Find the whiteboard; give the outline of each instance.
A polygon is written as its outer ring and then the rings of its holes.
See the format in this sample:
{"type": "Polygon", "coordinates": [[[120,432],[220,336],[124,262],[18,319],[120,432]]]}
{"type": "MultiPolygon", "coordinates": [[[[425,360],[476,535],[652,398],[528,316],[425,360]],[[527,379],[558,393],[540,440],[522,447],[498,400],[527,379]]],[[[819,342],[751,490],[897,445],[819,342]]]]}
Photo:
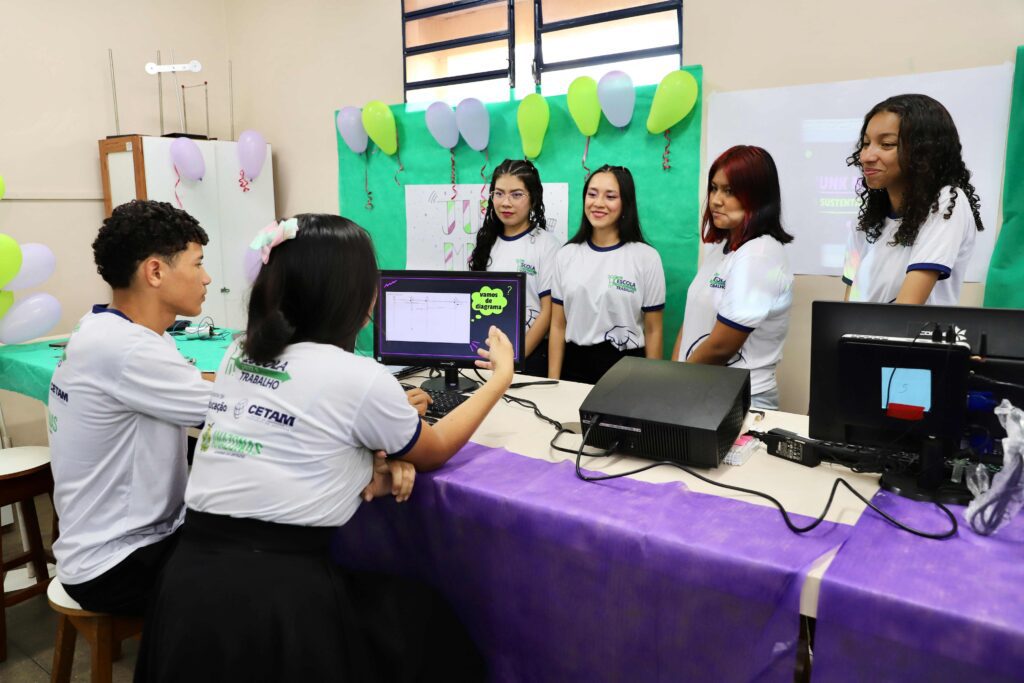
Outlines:
{"type": "MultiPolygon", "coordinates": [[[[488,184],[456,184],[454,193],[451,184],[407,185],[405,189],[406,201],[407,256],[406,265],[407,269],[468,271],[468,261],[476,242],[476,234],[482,225],[488,184]]],[[[548,229],[563,243],[567,240],[568,218],[568,183],[543,183],[545,212],[548,229]]]]}
{"type": "Polygon", "coordinates": [[[984,281],[995,240],[1008,126],[1013,69],[1010,63],[996,66],[873,79],[713,94],[710,98],[707,161],[708,166],[728,147],[739,144],[760,145],[772,154],[780,174],[784,226],[796,239],[786,249],[795,274],[841,275],[846,239],[856,222],[859,205],[853,185],[860,176],[855,167],[846,167],[845,159],[852,153],[865,115],[876,103],[899,93],[925,93],[946,105],[958,128],[966,164],[973,174],[972,181],[981,199],[981,215],[985,230],[977,235],[974,252],[964,279],[978,283],[984,281]]]}

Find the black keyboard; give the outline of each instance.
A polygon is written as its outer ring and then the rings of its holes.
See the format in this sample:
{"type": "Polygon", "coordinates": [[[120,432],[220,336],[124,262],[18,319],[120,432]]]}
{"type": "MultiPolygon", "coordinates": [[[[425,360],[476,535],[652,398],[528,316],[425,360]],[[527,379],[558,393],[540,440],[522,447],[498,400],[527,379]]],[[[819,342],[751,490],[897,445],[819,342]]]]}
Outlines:
{"type": "Polygon", "coordinates": [[[429,391],[425,392],[430,396],[433,402],[428,408],[425,416],[429,418],[439,419],[443,417],[467,400],[469,397],[461,393],[452,391],[429,391]]]}

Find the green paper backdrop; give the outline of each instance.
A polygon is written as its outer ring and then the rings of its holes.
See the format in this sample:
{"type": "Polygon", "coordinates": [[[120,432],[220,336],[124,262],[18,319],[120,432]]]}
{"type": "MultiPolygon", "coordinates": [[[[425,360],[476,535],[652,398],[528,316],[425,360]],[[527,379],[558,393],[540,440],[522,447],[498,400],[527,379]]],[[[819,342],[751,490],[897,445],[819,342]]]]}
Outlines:
{"type": "MultiPolygon", "coordinates": [[[[985,286],[984,306],[991,307],[1024,308],[1024,204],[1024,45],[1017,49],[1012,91],[1003,188],[1003,220],[997,242],[991,260],[985,286]]],[[[995,229],[994,225],[985,229],[995,229]]]]}
{"type": "MultiPolygon", "coordinates": [[[[636,87],[636,105],[631,123],[624,129],[615,128],[604,118],[590,144],[587,165],[592,170],[606,163],[629,167],[637,186],[639,212],[645,238],[660,252],[665,270],[668,291],[664,319],[665,354],[669,355],[684,312],[686,290],[696,271],[699,245],[698,214],[702,91],[691,113],[671,129],[670,170],[661,168],[666,138],[647,133],[645,124],[656,86],[636,87]]],[[[423,111],[406,112],[406,105],[393,105],[392,109],[397,123],[402,171],[397,157],[384,155],[371,144],[366,155],[354,155],[337,134],[340,213],[366,228],[374,237],[380,268],[404,269],[406,261],[405,184],[444,184],[450,182],[450,152],[437,144],[428,132],[423,111]],[[375,209],[367,210],[363,176],[366,171],[375,209]]],[[[581,163],[585,142],[568,113],[566,95],[546,97],[552,114],[541,154],[534,161],[544,182],[569,182],[569,237],[575,233],[581,217],[584,170],[581,163]]],[[[486,104],[491,120],[489,159],[485,173],[488,183],[494,167],[506,158],[524,157],[516,123],[517,102],[486,104]]],[[[485,153],[473,151],[462,139],[455,150],[458,183],[479,183],[485,153]]],[[[357,352],[372,354],[372,335],[367,328],[358,337],[357,352]]],[[[701,66],[685,67],[702,84],[701,66]]]]}

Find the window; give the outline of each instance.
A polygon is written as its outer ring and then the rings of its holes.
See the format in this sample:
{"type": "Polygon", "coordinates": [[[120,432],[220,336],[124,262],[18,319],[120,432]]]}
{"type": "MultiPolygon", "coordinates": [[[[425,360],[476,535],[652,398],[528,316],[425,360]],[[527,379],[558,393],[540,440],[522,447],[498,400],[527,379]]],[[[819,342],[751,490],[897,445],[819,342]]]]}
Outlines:
{"type": "Polygon", "coordinates": [[[615,68],[628,72],[636,85],[658,83],[665,73],[682,66],[682,0],[647,2],[635,0],[548,0],[466,1],[440,4],[435,0],[404,0],[405,12],[406,101],[411,103],[441,100],[454,104],[470,95],[490,102],[517,99],[538,89],[545,95],[565,93],[572,80],[581,75],[597,76],[615,68]]]}

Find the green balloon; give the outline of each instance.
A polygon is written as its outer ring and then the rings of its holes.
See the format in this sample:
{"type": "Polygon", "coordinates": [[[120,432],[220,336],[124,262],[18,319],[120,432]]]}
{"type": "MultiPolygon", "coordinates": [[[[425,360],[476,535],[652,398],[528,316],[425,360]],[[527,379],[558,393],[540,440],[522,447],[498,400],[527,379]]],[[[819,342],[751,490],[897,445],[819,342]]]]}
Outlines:
{"type": "Polygon", "coordinates": [[[18,273],[22,264],[22,252],[20,247],[16,241],[9,236],[4,234],[0,234],[0,288],[9,283],[18,273]]]}
{"type": "Polygon", "coordinates": [[[540,155],[544,139],[550,118],[550,112],[547,102],[541,95],[534,93],[525,97],[520,104],[517,113],[517,120],[525,157],[534,158],[540,155]]]}
{"type": "Polygon", "coordinates": [[[370,139],[387,155],[394,155],[398,148],[397,131],[394,117],[389,107],[382,102],[374,100],[367,104],[362,111],[362,119],[363,125],[370,139]]]}
{"type": "Polygon", "coordinates": [[[4,199],[3,198],[5,194],[5,184],[3,176],[0,176],[0,199],[4,199]]]}
{"type": "Polygon", "coordinates": [[[647,128],[650,134],[660,134],[682,120],[693,108],[696,102],[698,93],[698,85],[695,79],[689,72],[678,70],[666,75],[659,84],[656,90],[647,122],[647,128]]]}
{"type": "Polygon", "coordinates": [[[13,292],[7,291],[0,291],[0,319],[4,316],[13,303],[14,299],[14,295],[13,292]]]}
{"type": "Polygon", "coordinates": [[[573,81],[568,88],[567,97],[568,109],[581,134],[588,137],[596,134],[601,118],[601,110],[596,81],[588,76],[580,76],[573,81]]]}

